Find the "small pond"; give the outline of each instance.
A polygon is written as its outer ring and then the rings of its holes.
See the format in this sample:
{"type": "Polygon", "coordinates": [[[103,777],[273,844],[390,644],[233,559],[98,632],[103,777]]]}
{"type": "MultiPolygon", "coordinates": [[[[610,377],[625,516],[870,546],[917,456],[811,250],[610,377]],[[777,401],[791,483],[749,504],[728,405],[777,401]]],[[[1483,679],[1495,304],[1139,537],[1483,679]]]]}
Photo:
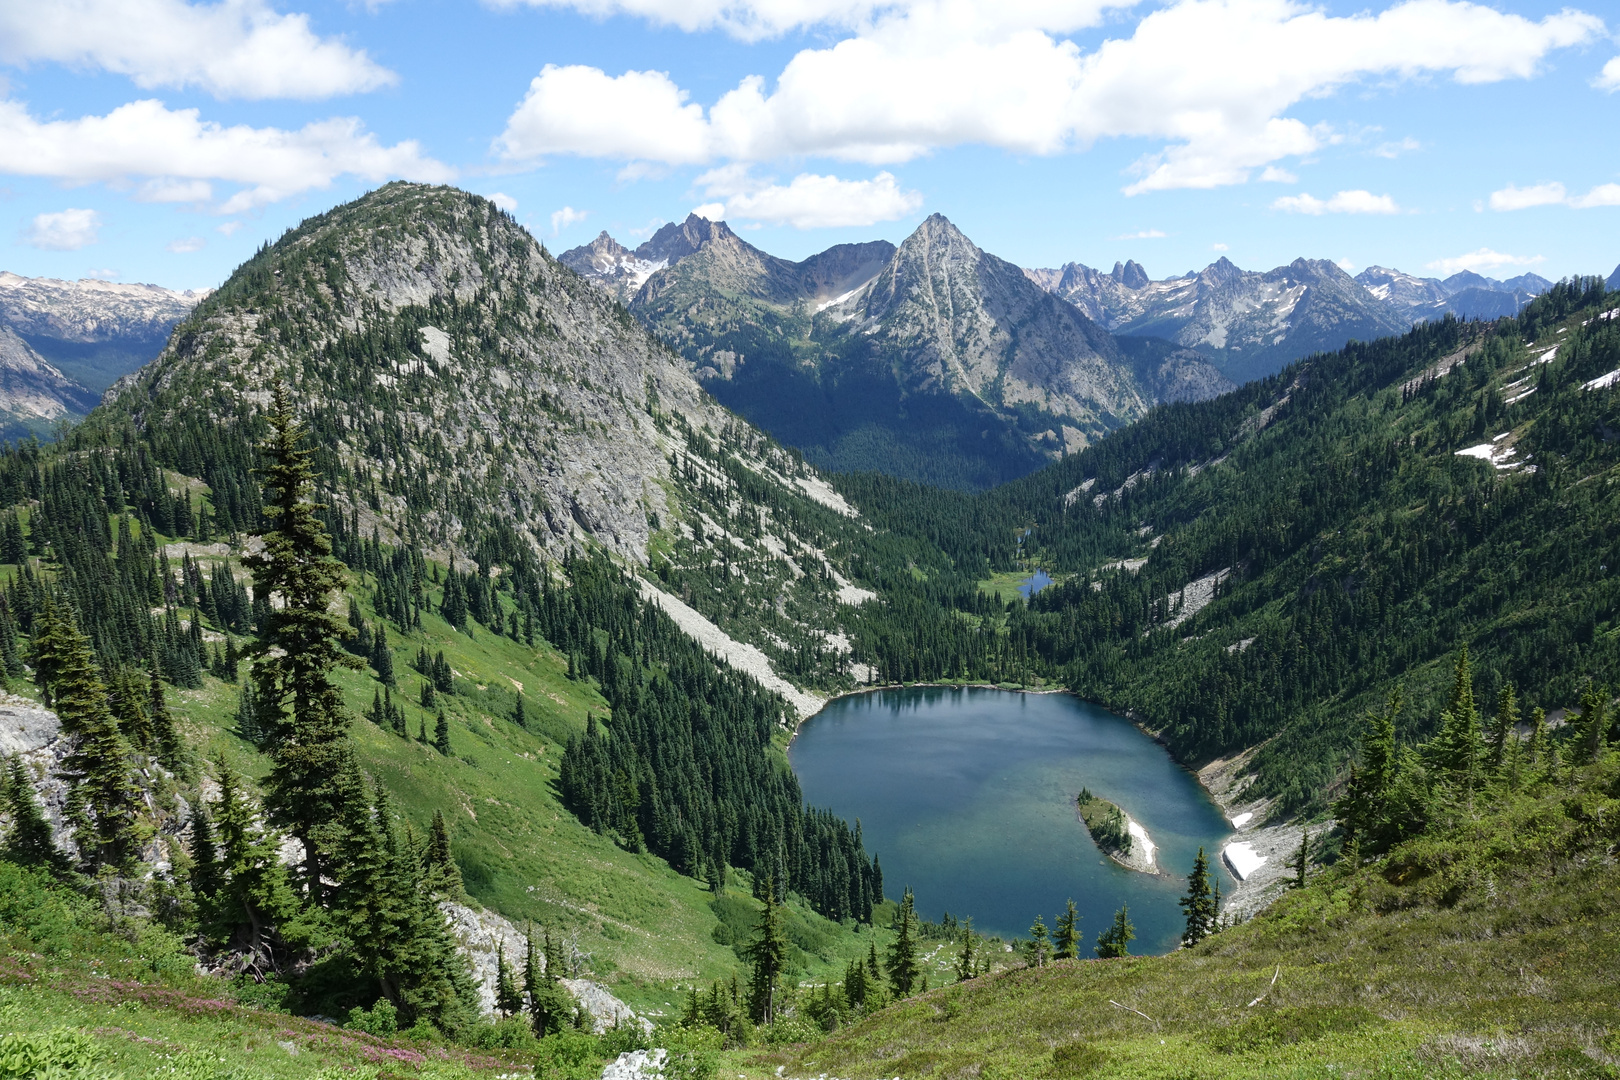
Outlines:
{"type": "MultiPolygon", "coordinates": [[[[895,900],[909,884],[925,919],[972,916],[981,932],[1024,936],[1037,914],[1050,926],[1072,896],[1080,910],[1087,950],[1121,904],[1128,904],[1138,937],[1131,951],[1161,953],[1176,947],[1184,921],[1177,905],[1198,847],[1202,844],[1214,865],[1230,826],[1200,784],[1159,745],[1123,718],[1065,694],[1032,694],[988,689],[931,687],[879,691],[837,699],[803,725],[789,752],[807,801],[862,823],[867,849],[881,858],[886,894],[895,900]],[[1122,868],[1095,848],[1076,812],[1075,798],[1082,786],[1116,803],[1146,828],[1158,848],[1159,865],[1174,877],[1151,876],[1122,868]]],[[[1222,890],[1230,890],[1233,880],[1220,870],[1222,890]]]]}
{"type": "Polygon", "coordinates": [[[1035,594],[1054,583],[1054,579],[1047,574],[1043,569],[1036,569],[1032,575],[1017,586],[1018,591],[1026,600],[1035,594]]]}

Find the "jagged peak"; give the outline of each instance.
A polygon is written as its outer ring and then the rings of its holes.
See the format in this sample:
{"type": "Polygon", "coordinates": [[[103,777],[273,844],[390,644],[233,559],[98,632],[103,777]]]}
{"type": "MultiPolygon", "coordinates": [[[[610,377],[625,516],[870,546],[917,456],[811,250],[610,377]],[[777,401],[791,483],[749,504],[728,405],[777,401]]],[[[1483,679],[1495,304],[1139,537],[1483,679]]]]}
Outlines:
{"type": "Polygon", "coordinates": [[[1215,284],[1222,284],[1242,279],[1244,272],[1224,255],[1215,262],[1206,267],[1198,276],[1207,282],[1215,284]]]}

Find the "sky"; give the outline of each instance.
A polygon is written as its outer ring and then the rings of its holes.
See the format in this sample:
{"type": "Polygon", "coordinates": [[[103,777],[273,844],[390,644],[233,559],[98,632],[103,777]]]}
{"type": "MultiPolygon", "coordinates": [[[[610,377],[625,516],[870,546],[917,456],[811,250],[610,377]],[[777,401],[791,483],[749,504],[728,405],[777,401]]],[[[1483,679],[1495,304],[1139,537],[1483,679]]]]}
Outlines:
{"type": "Polygon", "coordinates": [[[1620,262],[1620,23],[1609,2],[1411,0],[1308,3],[1274,0],[380,0],[335,5],[293,0],[41,0],[0,4],[0,269],[31,276],[150,282],[176,288],[214,287],[259,246],[305,218],[396,178],[450,184],[491,197],[556,253],[608,232],[632,248],[661,223],[700,211],[771,253],[797,259],[845,241],[905,238],[927,214],[943,213],[984,249],[1029,268],[1137,259],[1154,278],[1183,274],[1225,256],[1246,269],[1268,269],[1300,257],[1333,259],[1353,272],[1377,263],[1425,276],[1608,273],[1620,262]]]}

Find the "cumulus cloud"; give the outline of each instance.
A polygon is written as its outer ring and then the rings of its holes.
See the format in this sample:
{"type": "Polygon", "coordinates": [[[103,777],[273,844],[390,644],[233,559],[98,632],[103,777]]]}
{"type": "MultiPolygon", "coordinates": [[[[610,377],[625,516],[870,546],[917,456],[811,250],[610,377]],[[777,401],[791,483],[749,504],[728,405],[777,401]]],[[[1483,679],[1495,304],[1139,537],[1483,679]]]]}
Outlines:
{"type": "Polygon", "coordinates": [[[1273,202],[1272,208],[1286,212],[1318,216],[1331,213],[1368,214],[1396,214],[1401,210],[1390,195],[1375,195],[1367,190],[1342,190],[1326,200],[1316,198],[1307,193],[1279,198],[1273,202]]]}
{"type": "Polygon", "coordinates": [[[1226,252],[1230,250],[1228,245],[1224,243],[1216,243],[1212,245],[1212,250],[1219,252],[1226,252]]]}
{"type": "Polygon", "coordinates": [[[1118,240],[1151,239],[1165,238],[1167,234],[1161,230],[1155,229],[1145,229],[1137,232],[1125,234],[1112,238],[1118,240]]]}
{"type": "Polygon", "coordinates": [[[1612,92],[1620,89],[1620,55],[1608,61],[1594,81],[1596,87],[1612,92]]]}
{"type": "Polygon", "coordinates": [[[894,175],[882,171],[869,180],[845,180],[831,175],[801,174],[785,185],[758,180],[749,175],[746,166],[733,165],[710,171],[697,178],[708,196],[724,198],[724,204],[709,204],[694,211],[713,220],[738,219],[778,225],[787,224],[800,229],[831,227],[858,227],[901,218],[921,207],[924,198],[919,192],[902,190],[894,175]],[[721,209],[721,218],[702,212],[707,209],[721,209]]]}
{"type": "Polygon", "coordinates": [[[1088,52],[1061,34],[1096,20],[1104,4],[977,5],[939,1],[843,8],[831,0],[748,5],[705,0],[689,19],[672,0],[556,0],[601,14],[630,13],[688,28],[849,24],[852,34],[830,46],[799,50],[770,84],[752,75],[704,109],[664,73],[631,71],[615,77],[595,68],[549,66],[536,77],[495,147],[509,161],[566,153],[676,165],[817,155],[876,164],[899,163],[944,147],[975,143],[1038,156],[1083,149],[1102,138],[1144,138],[1169,144],[1139,161],[1127,193],[1244,183],[1255,169],[1315,151],[1337,138],[1330,129],[1283,115],[1296,103],[1358,81],[1446,75],[1463,84],[1532,77],[1550,51],[1589,41],[1604,32],[1601,19],[1569,8],[1536,21],[1460,0],[1406,0],[1380,12],[1337,17],[1291,0],[1180,0],[1146,14],[1128,37],[1111,38],[1088,52]]]}
{"type": "Polygon", "coordinates": [[[1272,182],[1292,184],[1298,181],[1297,175],[1285,169],[1275,166],[1267,166],[1262,172],[1258,179],[1262,182],[1272,182]]]}
{"type": "Polygon", "coordinates": [[[423,154],[414,140],[384,147],[356,118],[336,118],[313,122],[297,130],[220,125],[203,121],[196,109],[170,110],[155,99],[133,102],[104,115],[45,121],[35,119],[19,101],[0,100],[0,172],[78,182],[115,181],[143,177],[161,181],[155,192],[181,192],[187,199],[201,192],[209,180],[242,185],[216,208],[225,215],[244,212],[309,190],[325,188],[340,176],[351,175],[375,182],[396,178],[442,183],[455,177],[453,169],[423,154]]]}
{"type": "Polygon", "coordinates": [[[80,249],[96,242],[101,221],[98,214],[94,209],[71,208],[61,211],[36,215],[21,239],[27,245],[46,250],[69,251],[80,249]]]}
{"type": "Polygon", "coordinates": [[[589,211],[578,211],[570,206],[565,206],[550,215],[551,228],[554,235],[558,234],[563,229],[583,221],[588,215],[589,211]]]}
{"type": "Polygon", "coordinates": [[[1570,195],[1564,184],[1554,181],[1521,188],[1511,184],[1491,194],[1488,201],[1492,210],[1510,211],[1550,205],[1562,205],[1578,209],[1612,206],[1620,206],[1620,184],[1611,183],[1597,186],[1582,195],[1570,195]]]}
{"type": "Polygon", "coordinates": [[[192,236],[174,240],[166,245],[166,250],[172,253],[182,254],[193,253],[200,250],[205,246],[205,241],[200,237],[192,236]]]}
{"type": "Polygon", "coordinates": [[[724,221],[726,217],[726,208],[724,203],[706,203],[692,209],[691,213],[699,217],[712,221],[724,221]]]}
{"type": "Polygon", "coordinates": [[[1544,256],[1518,256],[1497,252],[1491,249],[1482,247],[1476,251],[1452,258],[1443,258],[1428,263],[1425,267],[1448,277],[1463,270],[1483,273],[1507,267],[1532,266],[1546,261],[1544,256]]]}
{"type": "Polygon", "coordinates": [[[519,204],[516,199],[502,192],[494,192],[488,196],[489,201],[493,203],[496,207],[508,213],[513,213],[519,204]]]}
{"type": "Polygon", "coordinates": [[[359,51],[312,32],[307,14],[279,14],[261,0],[232,0],[205,6],[174,0],[54,0],[48,3],[11,3],[0,5],[0,61],[16,65],[43,62],[98,68],[130,77],[139,87],[199,88],[218,97],[315,99],[370,90],[398,82],[397,76],[359,51]]]}

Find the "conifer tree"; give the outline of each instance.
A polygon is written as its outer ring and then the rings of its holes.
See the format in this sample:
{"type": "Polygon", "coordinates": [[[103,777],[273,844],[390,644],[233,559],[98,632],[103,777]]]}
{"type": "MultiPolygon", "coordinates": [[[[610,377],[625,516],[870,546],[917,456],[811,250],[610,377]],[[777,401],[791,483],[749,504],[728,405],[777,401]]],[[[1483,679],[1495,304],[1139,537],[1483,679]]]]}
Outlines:
{"type": "Polygon", "coordinates": [[[1043,967],[1047,960],[1050,950],[1050,937],[1049,932],[1041,916],[1037,915],[1034,922],[1030,928],[1030,939],[1027,949],[1029,967],[1043,967]]]}
{"type": "Polygon", "coordinates": [[[889,981],[900,997],[909,996],[917,982],[919,971],[917,959],[917,948],[914,936],[916,929],[914,895],[908,886],[904,891],[900,907],[895,920],[896,938],[890,948],[886,966],[889,981]]]}
{"type": "Polygon", "coordinates": [[[446,898],[459,901],[465,898],[464,883],[458,866],[453,857],[451,841],[446,821],[441,811],[435,810],[430,830],[427,858],[428,881],[431,888],[446,898]]]}
{"type": "Polygon", "coordinates": [[[7,761],[4,779],[4,805],[12,823],[0,851],[7,860],[26,866],[43,866],[59,869],[65,867],[65,860],[55,845],[51,828],[36,798],[33,784],[21,760],[14,756],[7,761]]]}
{"type": "Polygon", "coordinates": [[[215,763],[220,791],[217,815],[218,886],[208,907],[209,925],[216,940],[238,946],[257,962],[271,961],[272,930],[282,927],[297,912],[297,901],[279,857],[280,837],[260,825],[259,815],[244,789],[244,782],[222,758],[215,763]]]}
{"type": "Polygon", "coordinates": [[[1609,692],[1607,688],[1596,688],[1589,679],[1580,698],[1581,716],[1571,725],[1574,729],[1574,746],[1573,763],[1578,764],[1587,764],[1598,760],[1605,746],[1613,740],[1608,717],[1609,692]]]}
{"type": "Polygon", "coordinates": [[[442,709],[438,711],[434,740],[434,745],[438,752],[447,757],[451,755],[450,733],[449,724],[445,713],[442,709]]]}
{"type": "Polygon", "coordinates": [[[1396,741],[1395,722],[1402,705],[1401,693],[1398,688],[1391,696],[1383,713],[1368,712],[1357,766],[1353,767],[1344,793],[1334,804],[1333,808],[1347,836],[1369,845],[1381,845],[1386,839],[1389,797],[1397,779],[1400,759],[1396,741]]]}
{"type": "Polygon", "coordinates": [[[265,802],[272,822],[287,827],[304,846],[304,882],[309,897],[323,899],[322,869],[330,844],[322,827],[343,817],[339,779],[347,759],[349,719],[331,674],[337,666],[357,666],[341,649],[342,623],[327,611],[331,594],[343,586],[343,566],[331,556],[331,541],[311,499],[315,472],[284,385],[277,383],[269,419],[271,434],[263,450],[264,513],[271,526],[262,536],[264,548],[242,560],[253,574],[255,597],[280,596],[281,604],[268,607],[259,638],[249,650],[261,710],[275,727],[265,802]]]}
{"type": "Polygon", "coordinates": [[[1094,947],[1094,951],[1099,958],[1117,958],[1129,955],[1128,945],[1135,937],[1134,928],[1128,916],[1128,904],[1118,910],[1111,925],[1101,932],[1094,947]]]}
{"type": "Polygon", "coordinates": [[[1532,713],[1530,734],[1525,746],[1524,755],[1526,763],[1533,767],[1545,765],[1544,759],[1547,748],[1547,731],[1544,708],[1537,707],[1532,713]]]}
{"type": "Polygon", "coordinates": [[[1516,742],[1515,733],[1519,720],[1519,712],[1515,687],[1511,682],[1505,682],[1499,691],[1496,710],[1492,719],[1488,760],[1491,770],[1500,770],[1504,764],[1510,743],[1516,742]]]}
{"type": "Polygon", "coordinates": [[[563,1031],[574,1008],[572,997],[560,982],[562,967],[559,951],[548,927],[545,932],[543,969],[530,987],[529,974],[535,972],[532,935],[529,940],[530,961],[526,966],[525,982],[528,989],[531,1027],[537,1037],[543,1037],[563,1031]]]}
{"type": "Polygon", "coordinates": [[[1307,883],[1309,860],[1309,829],[1302,829],[1301,841],[1293,863],[1296,874],[1294,884],[1294,888],[1304,888],[1307,883]]]}
{"type": "Polygon", "coordinates": [[[520,728],[527,729],[528,725],[528,721],[521,692],[515,693],[515,702],[513,712],[511,718],[513,723],[520,728]]]}
{"type": "Polygon", "coordinates": [[[495,994],[495,1007],[503,1018],[508,1018],[522,1009],[523,1001],[519,988],[504,953],[504,941],[497,943],[497,964],[495,994]]]}
{"type": "Polygon", "coordinates": [[[1188,947],[1194,946],[1214,932],[1218,915],[1217,902],[1211,887],[1211,876],[1204,848],[1199,846],[1193,869],[1188,879],[1188,895],[1179,901],[1187,920],[1181,943],[1188,947]]]}
{"type": "Polygon", "coordinates": [[[753,966],[750,988],[750,1014],[755,1023],[770,1025],[777,1018],[780,978],[787,960],[787,943],[781,923],[781,915],[776,896],[774,879],[766,875],[762,897],[763,907],[753,941],[748,948],[747,955],[753,966]]]}
{"type": "Polygon", "coordinates": [[[64,735],[68,737],[70,749],[61,769],[75,787],[83,812],[75,838],[82,859],[92,868],[109,867],[120,872],[130,872],[149,830],[140,817],[142,796],[133,776],[132,750],[118,728],[88,643],[65,608],[55,610],[57,649],[51,690],[64,735]]]}
{"type": "Polygon", "coordinates": [[[209,906],[215,903],[223,883],[222,873],[215,834],[205,803],[199,800],[192,806],[189,822],[191,835],[190,850],[191,858],[190,883],[194,899],[199,909],[200,922],[206,922],[209,906]]]}
{"type": "MultiPolygon", "coordinates": [[[[972,920],[970,916],[962,924],[962,946],[955,965],[956,974],[959,981],[965,981],[976,977],[978,960],[975,951],[974,934],[972,928],[972,920]]],[[[846,974],[846,991],[849,978],[846,974]]],[[[859,971],[858,963],[853,970],[859,971]]]]}
{"type": "Polygon", "coordinates": [[[1466,797],[1477,788],[1483,751],[1480,717],[1474,700],[1471,670],[1468,649],[1464,645],[1456,662],[1453,688],[1447,707],[1442,711],[1440,731],[1424,749],[1428,763],[1441,780],[1466,797]]]}
{"type": "Polygon", "coordinates": [[[1080,916],[1074,901],[1070,898],[1066,904],[1066,911],[1056,920],[1056,931],[1054,937],[1054,960],[1073,959],[1078,957],[1080,938],[1078,927],[1080,916]]]}

